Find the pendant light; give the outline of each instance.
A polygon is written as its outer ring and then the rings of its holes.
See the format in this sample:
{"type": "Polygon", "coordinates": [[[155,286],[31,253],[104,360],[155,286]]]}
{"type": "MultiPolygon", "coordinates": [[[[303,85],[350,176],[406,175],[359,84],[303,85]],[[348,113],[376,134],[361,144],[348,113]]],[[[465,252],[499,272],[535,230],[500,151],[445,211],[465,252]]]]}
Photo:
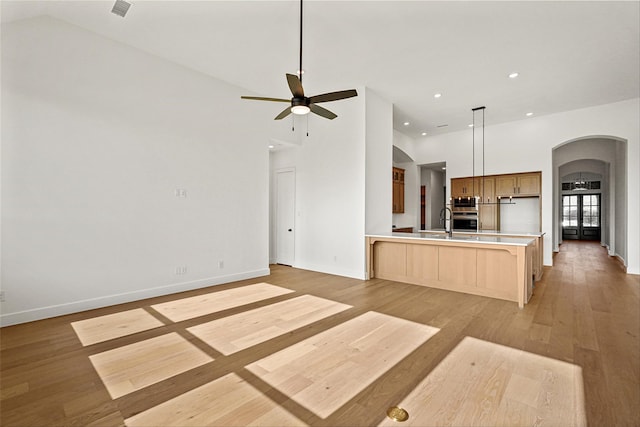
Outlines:
{"type": "Polygon", "coordinates": [[[476,204],[484,204],[488,205],[495,204],[515,204],[511,196],[509,198],[509,202],[502,202],[501,196],[497,196],[497,202],[491,202],[484,197],[485,179],[485,112],[486,106],[482,106],[480,107],[472,108],[472,172],[473,176],[472,189],[473,195],[476,199],[476,204]],[[481,111],[482,147],[482,195],[475,196],[475,146],[476,118],[476,113],[481,111]]]}

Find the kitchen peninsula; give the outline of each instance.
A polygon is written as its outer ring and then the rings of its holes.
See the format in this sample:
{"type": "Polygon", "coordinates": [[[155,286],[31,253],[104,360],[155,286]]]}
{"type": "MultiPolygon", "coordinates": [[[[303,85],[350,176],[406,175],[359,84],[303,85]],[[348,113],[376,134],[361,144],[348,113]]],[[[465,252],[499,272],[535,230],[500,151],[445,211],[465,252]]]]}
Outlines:
{"type": "Polygon", "coordinates": [[[533,291],[534,255],[542,236],[512,237],[474,233],[455,233],[451,236],[443,232],[425,232],[419,233],[388,233],[370,234],[366,236],[366,257],[368,278],[379,278],[513,301],[522,309],[529,300],[533,291]]]}

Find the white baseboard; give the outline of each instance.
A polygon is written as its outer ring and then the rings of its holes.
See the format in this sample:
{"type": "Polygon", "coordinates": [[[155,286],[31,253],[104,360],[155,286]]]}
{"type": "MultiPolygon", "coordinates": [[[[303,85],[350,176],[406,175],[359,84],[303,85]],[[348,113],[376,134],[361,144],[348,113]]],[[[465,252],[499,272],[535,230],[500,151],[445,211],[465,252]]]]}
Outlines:
{"type": "Polygon", "coordinates": [[[0,315],[0,326],[7,326],[39,320],[99,308],[160,296],[181,292],[248,279],[270,275],[270,268],[266,268],[257,270],[203,279],[164,286],[105,296],[50,306],[42,307],[11,313],[4,313],[0,315]]]}
{"type": "Polygon", "coordinates": [[[319,272],[327,274],[336,275],[356,279],[365,280],[365,274],[363,271],[359,271],[343,269],[322,265],[306,263],[302,263],[300,264],[294,264],[293,267],[301,269],[319,272]]]}

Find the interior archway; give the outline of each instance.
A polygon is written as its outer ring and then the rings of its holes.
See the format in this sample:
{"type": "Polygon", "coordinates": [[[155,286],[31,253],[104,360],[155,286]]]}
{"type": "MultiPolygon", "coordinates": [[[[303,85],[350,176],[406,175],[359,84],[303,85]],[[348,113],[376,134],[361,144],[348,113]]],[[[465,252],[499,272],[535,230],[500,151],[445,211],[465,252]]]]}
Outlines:
{"type": "Polygon", "coordinates": [[[627,150],[627,140],[611,136],[590,136],[579,138],[560,144],[554,148],[552,153],[553,165],[553,250],[557,252],[562,241],[562,180],[568,181],[576,174],[588,174],[593,177],[601,176],[601,187],[598,191],[602,198],[602,232],[600,238],[601,244],[607,248],[610,256],[619,256],[622,260],[626,260],[627,252],[627,184],[626,180],[627,150]]]}

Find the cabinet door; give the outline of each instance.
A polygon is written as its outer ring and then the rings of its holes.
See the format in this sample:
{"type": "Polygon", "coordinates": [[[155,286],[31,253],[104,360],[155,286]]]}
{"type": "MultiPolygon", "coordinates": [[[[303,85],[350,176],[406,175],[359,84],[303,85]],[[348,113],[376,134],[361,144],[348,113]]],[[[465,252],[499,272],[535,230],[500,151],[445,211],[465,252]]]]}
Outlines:
{"type": "Polygon", "coordinates": [[[474,183],[473,178],[455,178],[451,180],[451,197],[471,196],[473,185],[474,183]]]}
{"type": "Polygon", "coordinates": [[[495,204],[491,205],[482,205],[482,203],[479,207],[479,222],[480,220],[479,229],[482,230],[497,230],[497,208],[495,204]]]}
{"type": "Polygon", "coordinates": [[[399,182],[394,180],[392,186],[393,190],[392,197],[393,200],[392,213],[398,213],[399,192],[399,182]]]}
{"type": "Polygon", "coordinates": [[[525,174],[518,176],[518,195],[530,195],[535,196],[540,195],[541,182],[540,181],[540,174],[525,174]]]}
{"type": "Polygon", "coordinates": [[[404,213],[404,183],[399,181],[393,181],[392,186],[393,191],[392,196],[393,201],[392,209],[392,213],[404,213]]]}
{"type": "Polygon", "coordinates": [[[496,196],[511,196],[516,195],[517,189],[517,180],[516,176],[512,175],[506,175],[504,176],[497,176],[495,183],[495,190],[496,196]]]}
{"type": "Polygon", "coordinates": [[[474,185],[475,195],[479,197],[480,203],[491,203],[495,202],[495,179],[492,177],[477,177],[474,185]]]}

